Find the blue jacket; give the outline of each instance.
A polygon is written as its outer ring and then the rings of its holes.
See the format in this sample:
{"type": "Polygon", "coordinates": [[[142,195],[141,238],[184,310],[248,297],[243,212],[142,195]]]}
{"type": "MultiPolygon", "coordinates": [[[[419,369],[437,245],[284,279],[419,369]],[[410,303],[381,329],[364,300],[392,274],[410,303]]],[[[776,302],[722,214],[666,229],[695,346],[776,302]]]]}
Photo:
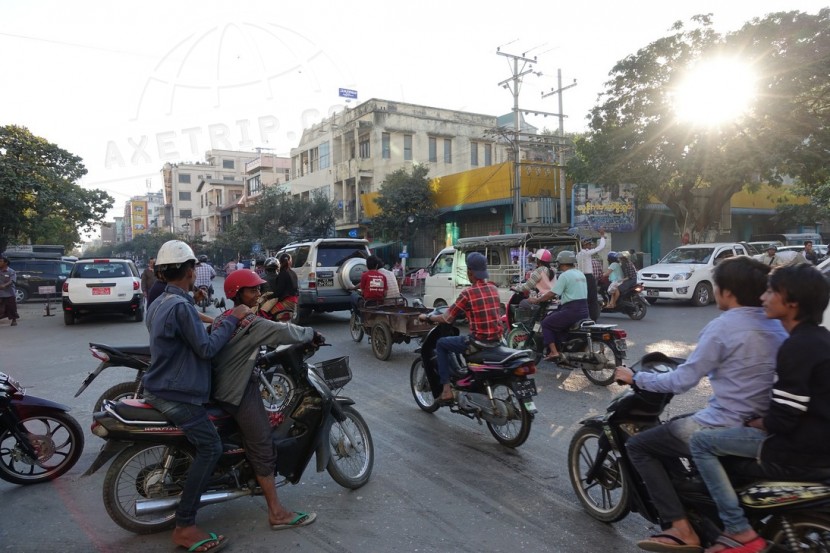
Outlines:
{"type": "Polygon", "coordinates": [[[163,294],[149,307],[146,322],[150,335],[151,364],[143,378],[144,388],[155,396],[171,401],[194,404],[208,403],[211,387],[211,358],[216,355],[229,340],[238,322],[237,317],[227,316],[218,327],[208,334],[204,324],[199,320],[193,298],[175,285],[168,285],[163,294]]]}

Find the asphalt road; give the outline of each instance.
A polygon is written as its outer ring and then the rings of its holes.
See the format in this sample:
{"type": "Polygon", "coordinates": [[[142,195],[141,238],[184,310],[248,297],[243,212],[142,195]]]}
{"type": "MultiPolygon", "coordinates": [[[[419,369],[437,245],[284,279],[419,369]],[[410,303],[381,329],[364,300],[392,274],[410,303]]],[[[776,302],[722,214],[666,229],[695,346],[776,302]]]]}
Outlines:
{"type": "MultiPolygon", "coordinates": [[[[325,473],[314,473],[313,460],[299,485],[280,488],[280,498],[289,508],[318,512],[318,521],[309,527],[274,533],[268,528],[263,498],[246,498],[202,508],[198,521],[206,530],[224,533],[232,541],[226,551],[419,552],[543,552],[637,551],[636,542],[650,531],[650,524],[635,514],[612,526],[595,521],[581,509],[567,475],[566,456],[569,442],[581,419],[602,411],[620,387],[598,388],[582,376],[543,362],[536,377],[538,414],[527,442],[515,451],[498,445],[485,426],[442,409],[431,415],[419,410],[410,394],[408,378],[416,344],[396,344],[389,362],[376,360],[365,340],[358,345],[349,338],[346,312],[316,316],[312,323],[334,346],[320,351],[314,361],[349,354],[354,378],[345,389],[371,428],[376,454],[373,476],[365,487],[353,492],[340,487],[325,473]]],[[[68,474],[48,484],[23,487],[0,481],[0,551],[173,551],[168,533],[140,536],[123,530],[108,518],[100,496],[105,469],[90,477],[80,477],[95,457],[103,441],[88,432],[93,403],[103,390],[132,376],[127,369],[109,369],[78,398],[72,397],[85,376],[98,364],[88,351],[88,341],[98,341],[115,345],[147,343],[145,325],[109,315],[80,321],[74,326],[65,328],[61,314],[45,318],[42,301],[21,305],[21,323],[12,329],[7,320],[0,321],[0,370],[10,373],[28,387],[31,394],[67,404],[87,432],[85,450],[79,462],[68,474]]],[[[654,349],[684,357],[694,346],[700,329],[719,313],[714,305],[702,308],[664,302],[651,307],[644,321],[632,321],[620,314],[604,315],[603,322],[616,322],[628,332],[629,362],[654,349]]],[[[703,383],[671,404],[672,415],[700,408],[708,394],[708,385],[703,383]]]]}

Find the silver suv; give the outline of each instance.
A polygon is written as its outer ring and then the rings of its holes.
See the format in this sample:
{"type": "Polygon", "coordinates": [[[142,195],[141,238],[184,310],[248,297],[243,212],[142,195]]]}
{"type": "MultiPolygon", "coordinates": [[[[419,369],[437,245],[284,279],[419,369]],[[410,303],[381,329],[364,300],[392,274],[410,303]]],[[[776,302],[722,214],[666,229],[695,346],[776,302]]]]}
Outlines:
{"type": "Polygon", "coordinates": [[[299,298],[293,321],[297,324],[308,324],[313,312],[331,312],[351,309],[351,295],[350,288],[359,284],[361,276],[366,270],[366,257],[370,256],[367,240],[343,238],[326,238],[307,241],[294,242],[287,245],[278,252],[277,257],[285,253],[292,256],[294,270],[298,276],[299,298]]]}

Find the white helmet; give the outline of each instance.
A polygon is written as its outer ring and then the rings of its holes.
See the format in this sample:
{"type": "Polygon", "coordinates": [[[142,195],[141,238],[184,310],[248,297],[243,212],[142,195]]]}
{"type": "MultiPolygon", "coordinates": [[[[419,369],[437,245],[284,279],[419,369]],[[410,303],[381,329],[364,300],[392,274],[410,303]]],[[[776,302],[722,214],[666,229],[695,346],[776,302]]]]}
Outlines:
{"type": "Polygon", "coordinates": [[[156,257],[156,266],[170,266],[177,267],[188,261],[196,261],[196,258],[191,247],[181,240],[171,240],[163,244],[160,248],[156,257]]]}

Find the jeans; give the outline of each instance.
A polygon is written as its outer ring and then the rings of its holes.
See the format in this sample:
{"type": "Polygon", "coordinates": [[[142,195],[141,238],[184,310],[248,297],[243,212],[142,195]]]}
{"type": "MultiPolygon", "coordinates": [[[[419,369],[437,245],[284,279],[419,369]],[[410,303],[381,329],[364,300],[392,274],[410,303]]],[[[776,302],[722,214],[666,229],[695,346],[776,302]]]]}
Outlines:
{"type": "Polygon", "coordinates": [[[710,495],[717,505],[719,515],[727,533],[733,535],[750,529],[751,527],[740,505],[739,499],[718,457],[728,455],[751,458],[757,458],[763,441],[767,435],[763,430],[749,427],[736,427],[734,428],[711,428],[703,429],[693,435],[690,442],[690,449],[696,466],[707,487],[710,495]]]}
{"type": "Polygon", "coordinates": [[[214,425],[209,419],[205,408],[201,405],[176,402],[158,398],[145,391],[145,400],[165,415],[168,420],[183,430],[185,436],[195,449],[196,454],[190,467],[183,487],[181,499],[176,512],[176,526],[183,527],[194,525],[202,493],[206,490],[215,466],[222,454],[222,443],[214,425]]]}
{"type": "Polygon", "coordinates": [[[469,336],[449,336],[438,339],[436,346],[437,366],[440,381],[442,385],[446,384],[450,382],[450,373],[449,369],[450,359],[450,355],[454,353],[464,353],[467,349],[469,341],[469,336]]]}
{"type": "Polygon", "coordinates": [[[686,518],[685,511],[674,488],[664,463],[679,463],[678,457],[690,457],[689,443],[692,435],[703,427],[689,415],[685,415],[635,435],[625,443],[632,464],[636,469],[645,484],[651,499],[663,523],[669,523],[686,518]]]}

